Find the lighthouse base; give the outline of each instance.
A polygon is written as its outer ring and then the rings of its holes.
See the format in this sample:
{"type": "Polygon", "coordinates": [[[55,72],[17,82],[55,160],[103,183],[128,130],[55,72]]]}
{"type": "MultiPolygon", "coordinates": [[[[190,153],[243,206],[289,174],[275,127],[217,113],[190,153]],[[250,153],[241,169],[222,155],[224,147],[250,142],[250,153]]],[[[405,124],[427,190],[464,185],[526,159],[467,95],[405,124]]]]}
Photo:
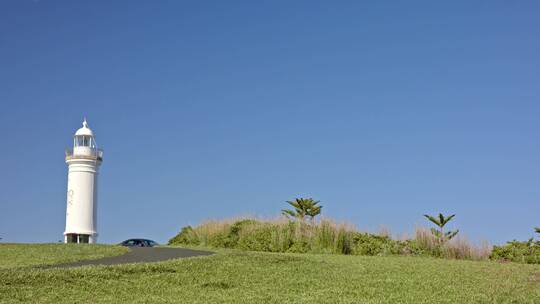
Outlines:
{"type": "Polygon", "coordinates": [[[92,244],[97,242],[97,236],[93,235],[85,234],[67,233],[66,235],[65,233],[64,243],[88,243],[92,244]]]}

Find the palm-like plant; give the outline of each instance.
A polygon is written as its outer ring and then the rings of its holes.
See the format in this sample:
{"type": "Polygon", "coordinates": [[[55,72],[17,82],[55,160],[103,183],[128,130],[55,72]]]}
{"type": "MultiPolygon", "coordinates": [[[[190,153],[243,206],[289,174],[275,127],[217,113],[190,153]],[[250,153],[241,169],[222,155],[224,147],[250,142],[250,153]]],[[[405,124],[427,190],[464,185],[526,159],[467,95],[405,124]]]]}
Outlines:
{"type": "Polygon", "coordinates": [[[432,233],[437,239],[440,243],[444,243],[446,241],[451,239],[458,234],[459,230],[451,231],[444,232],[444,226],[451,220],[455,217],[455,214],[452,215],[447,217],[444,217],[442,213],[439,213],[437,217],[432,216],[425,214],[424,215],[427,219],[439,227],[439,229],[431,228],[432,233]]]}
{"type": "Polygon", "coordinates": [[[282,212],[283,215],[288,216],[302,220],[308,217],[312,219],[321,213],[322,206],[317,206],[321,201],[316,201],[311,198],[303,199],[305,198],[297,198],[293,201],[287,201],[288,204],[292,206],[294,210],[287,209],[283,209],[282,212]]]}
{"type": "Polygon", "coordinates": [[[540,227],[535,227],[535,231],[536,233],[540,233],[540,227]]]}
{"type": "Polygon", "coordinates": [[[321,213],[322,206],[317,206],[317,204],[321,201],[314,201],[312,205],[307,210],[307,216],[308,216],[312,219],[313,219],[318,215],[321,213]]]}

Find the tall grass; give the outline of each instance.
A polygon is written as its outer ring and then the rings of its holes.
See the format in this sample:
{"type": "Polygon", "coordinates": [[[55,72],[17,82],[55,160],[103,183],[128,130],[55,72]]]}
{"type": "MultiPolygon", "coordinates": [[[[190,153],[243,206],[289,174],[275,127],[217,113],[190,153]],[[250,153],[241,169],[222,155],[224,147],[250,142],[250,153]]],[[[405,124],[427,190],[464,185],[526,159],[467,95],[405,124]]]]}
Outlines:
{"type": "Polygon", "coordinates": [[[490,248],[473,246],[466,238],[459,237],[443,244],[426,228],[417,228],[413,238],[398,240],[392,239],[390,231],[385,228],[377,234],[371,234],[357,231],[355,227],[349,224],[325,218],[315,221],[294,221],[282,217],[274,219],[241,218],[225,220],[215,220],[207,221],[195,227],[184,227],[180,233],[169,241],[169,244],[176,244],[197,245],[206,247],[229,248],[235,248],[244,250],[274,252],[323,253],[366,255],[423,255],[459,259],[488,259],[490,252],[490,248]]]}
{"type": "Polygon", "coordinates": [[[443,244],[426,228],[421,227],[417,227],[415,233],[415,237],[414,239],[419,249],[425,251],[426,254],[434,256],[456,259],[484,260],[489,258],[491,251],[491,246],[486,243],[481,244],[480,246],[474,245],[465,237],[459,235],[443,244]]]}
{"type": "Polygon", "coordinates": [[[402,240],[395,240],[390,237],[390,231],[386,229],[378,234],[370,234],[357,231],[354,226],[325,218],[317,221],[292,221],[285,218],[267,219],[238,218],[234,219],[206,221],[195,227],[184,227],[180,233],[169,241],[170,244],[183,244],[222,248],[235,248],[244,250],[273,252],[324,253],[366,255],[393,255],[397,254],[424,255],[460,259],[485,259],[489,256],[490,248],[481,248],[473,246],[464,238],[458,238],[447,243],[441,245],[428,229],[417,227],[414,238],[402,240]]]}
{"type": "Polygon", "coordinates": [[[184,244],[214,247],[235,248],[258,251],[283,252],[351,253],[351,240],[354,229],[351,225],[340,223],[327,219],[316,221],[291,221],[284,218],[265,220],[245,219],[225,220],[218,221],[214,220],[204,222],[196,227],[184,227],[180,233],[168,242],[172,244],[184,244]]]}

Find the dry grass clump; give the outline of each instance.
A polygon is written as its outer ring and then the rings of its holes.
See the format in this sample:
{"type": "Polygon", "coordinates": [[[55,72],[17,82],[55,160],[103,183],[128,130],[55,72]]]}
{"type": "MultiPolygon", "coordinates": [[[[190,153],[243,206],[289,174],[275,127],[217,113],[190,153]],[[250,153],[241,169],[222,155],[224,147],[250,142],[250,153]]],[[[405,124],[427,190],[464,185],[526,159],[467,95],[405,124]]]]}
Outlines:
{"type": "Polygon", "coordinates": [[[482,260],[487,260],[491,253],[491,247],[488,243],[484,243],[479,246],[470,243],[470,241],[465,237],[458,236],[446,244],[445,245],[445,253],[447,258],[459,259],[482,260]]]}
{"type": "Polygon", "coordinates": [[[437,238],[433,235],[429,229],[421,227],[417,227],[415,231],[415,236],[414,240],[416,241],[418,247],[427,250],[431,251],[434,250],[439,247],[439,242],[437,238]]]}
{"type": "Polygon", "coordinates": [[[418,248],[425,251],[430,255],[438,256],[447,258],[458,259],[485,260],[489,258],[491,251],[491,246],[484,242],[479,246],[473,245],[465,236],[458,236],[448,241],[441,244],[438,238],[433,235],[429,229],[421,227],[417,227],[415,233],[415,241],[418,248]]]}

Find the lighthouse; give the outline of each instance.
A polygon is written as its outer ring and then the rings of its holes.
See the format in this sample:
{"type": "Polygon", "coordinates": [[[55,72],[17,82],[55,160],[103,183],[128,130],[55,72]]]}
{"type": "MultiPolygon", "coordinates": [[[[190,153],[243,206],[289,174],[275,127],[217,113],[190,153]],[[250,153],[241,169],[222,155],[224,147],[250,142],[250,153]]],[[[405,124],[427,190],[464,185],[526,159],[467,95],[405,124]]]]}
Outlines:
{"type": "Polygon", "coordinates": [[[67,191],[66,224],[64,235],[64,243],[96,243],[98,234],[97,231],[97,195],[98,173],[103,157],[103,151],[97,148],[95,137],[92,130],[88,126],[86,119],[83,120],[82,127],[75,132],[72,149],[67,149],[65,155],[65,161],[68,166],[67,191]]]}

